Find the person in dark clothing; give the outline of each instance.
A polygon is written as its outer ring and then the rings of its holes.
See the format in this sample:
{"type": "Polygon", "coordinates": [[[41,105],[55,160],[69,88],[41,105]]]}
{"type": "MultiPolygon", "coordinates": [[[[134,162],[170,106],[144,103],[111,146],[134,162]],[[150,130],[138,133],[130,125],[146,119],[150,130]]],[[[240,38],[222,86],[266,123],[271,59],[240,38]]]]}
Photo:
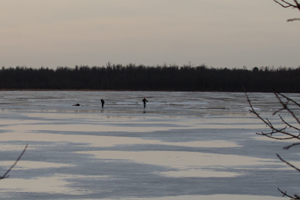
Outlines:
{"type": "Polygon", "coordinates": [[[102,109],[104,106],[105,102],[102,98],[101,101],[102,109]]]}
{"type": "Polygon", "coordinates": [[[144,107],[145,109],[146,107],[146,102],[148,102],[148,101],[144,96],[144,99],[142,100],[144,107]]]}

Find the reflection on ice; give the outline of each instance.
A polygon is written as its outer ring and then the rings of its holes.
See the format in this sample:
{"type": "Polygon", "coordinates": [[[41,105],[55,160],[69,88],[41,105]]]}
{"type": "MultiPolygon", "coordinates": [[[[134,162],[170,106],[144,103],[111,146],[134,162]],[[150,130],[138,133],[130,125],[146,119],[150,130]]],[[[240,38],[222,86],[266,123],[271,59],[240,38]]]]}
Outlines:
{"type": "MultiPolygon", "coordinates": [[[[12,150],[14,151],[18,151],[22,152],[24,150],[25,144],[24,146],[20,145],[3,144],[2,144],[0,146],[0,151],[8,151],[12,150]]],[[[33,149],[33,147],[27,147],[27,151],[29,149],[33,149]]],[[[1,162],[0,165],[2,164],[1,162]]]]}
{"type": "Polygon", "coordinates": [[[225,141],[220,141],[216,140],[210,141],[204,141],[182,142],[164,142],[157,140],[149,140],[137,138],[125,137],[100,136],[86,135],[74,135],[52,134],[28,133],[4,133],[0,135],[0,141],[23,141],[27,142],[34,141],[60,142],[62,142],[85,143],[95,147],[108,147],[118,145],[135,145],[139,144],[158,145],[183,146],[190,147],[205,147],[216,148],[237,147],[241,147],[233,142],[225,141]]]}
{"type": "MultiPolygon", "coordinates": [[[[22,161],[19,161],[17,166],[14,167],[14,170],[22,170],[35,169],[50,168],[54,168],[69,167],[73,165],[58,163],[42,162],[26,161],[20,160],[22,161]]],[[[0,166],[9,167],[14,163],[10,161],[2,161],[1,163],[0,161],[0,166]]]]}
{"type": "Polygon", "coordinates": [[[229,172],[218,171],[198,169],[190,169],[184,170],[180,169],[178,170],[163,172],[158,173],[159,175],[169,177],[177,177],[175,178],[184,177],[207,177],[205,178],[211,177],[209,178],[216,177],[234,177],[240,175],[239,173],[229,172]]]}
{"type": "Polygon", "coordinates": [[[197,177],[227,177],[236,176],[238,173],[232,173],[220,172],[220,167],[234,167],[249,166],[253,165],[258,166],[262,166],[266,164],[267,161],[269,165],[275,160],[269,159],[261,159],[253,157],[230,155],[212,154],[208,153],[188,152],[157,151],[130,152],[110,151],[86,151],[82,152],[76,152],[82,154],[91,154],[95,156],[99,159],[126,160],[144,164],[164,166],[170,168],[170,171],[161,174],[164,175],[178,177],[190,177],[188,176],[197,177]],[[218,170],[214,171],[210,170],[203,170],[203,168],[209,168],[213,169],[217,167],[218,170]]]}
{"type": "Polygon", "coordinates": [[[54,176],[48,177],[43,177],[28,179],[15,179],[13,178],[5,179],[5,181],[0,181],[0,186],[1,190],[6,192],[9,193],[13,193],[17,191],[20,192],[33,193],[44,193],[53,194],[57,193],[73,195],[81,195],[88,194],[91,192],[88,190],[78,190],[74,188],[69,187],[70,183],[64,180],[68,177],[63,175],[57,174],[52,175],[54,176]]]}

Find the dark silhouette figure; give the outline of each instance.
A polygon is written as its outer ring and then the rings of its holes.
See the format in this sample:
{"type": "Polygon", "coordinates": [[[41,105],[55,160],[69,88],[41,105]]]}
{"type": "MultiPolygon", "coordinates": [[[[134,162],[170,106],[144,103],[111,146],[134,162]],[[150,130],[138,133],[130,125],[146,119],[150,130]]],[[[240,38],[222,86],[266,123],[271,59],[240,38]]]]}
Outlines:
{"type": "Polygon", "coordinates": [[[146,102],[148,102],[148,101],[144,96],[144,99],[142,100],[144,107],[145,109],[146,107],[146,102]]]}
{"type": "Polygon", "coordinates": [[[74,106],[80,106],[80,104],[78,103],[76,104],[72,105],[74,106]]]}
{"type": "Polygon", "coordinates": [[[105,102],[102,98],[101,101],[102,109],[104,106],[105,102]]]}

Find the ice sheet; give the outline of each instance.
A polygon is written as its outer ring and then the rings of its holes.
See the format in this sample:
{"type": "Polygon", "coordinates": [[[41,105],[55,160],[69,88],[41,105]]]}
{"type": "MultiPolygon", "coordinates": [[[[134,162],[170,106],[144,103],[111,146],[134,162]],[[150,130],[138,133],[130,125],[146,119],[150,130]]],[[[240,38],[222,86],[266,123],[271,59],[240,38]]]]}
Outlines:
{"type": "MultiPolygon", "coordinates": [[[[276,152],[298,166],[299,155],[296,150],[287,152],[281,149],[288,143],[272,141],[254,134],[267,128],[254,116],[249,113],[249,106],[243,93],[191,92],[151,92],[77,91],[0,91],[0,170],[4,173],[19,155],[28,142],[29,146],[18,165],[9,173],[10,177],[0,181],[0,198],[13,199],[143,199],[157,200],[198,199],[208,200],[213,199],[279,199],[281,195],[277,190],[278,187],[293,194],[298,192],[298,173],[277,159],[276,152]],[[147,108],[143,108],[141,100],[145,97],[148,99],[147,108]],[[101,108],[100,98],[106,101],[105,107],[101,108]],[[81,103],[79,107],[71,106],[76,103],[81,103]]],[[[249,95],[255,108],[265,116],[269,116],[276,125],[281,121],[270,115],[280,106],[273,94],[251,93],[249,95]]],[[[295,100],[300,101],[300,94],[286,94],[295,100]]],[[[283,112],[283,116],[290,120],[287,114],[283,112]]]]}

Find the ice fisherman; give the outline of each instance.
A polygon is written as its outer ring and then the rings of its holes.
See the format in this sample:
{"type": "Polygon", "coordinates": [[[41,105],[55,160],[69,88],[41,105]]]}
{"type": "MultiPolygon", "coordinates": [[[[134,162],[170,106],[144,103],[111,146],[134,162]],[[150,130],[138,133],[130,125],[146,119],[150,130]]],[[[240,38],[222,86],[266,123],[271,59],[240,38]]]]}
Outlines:
{"type": "Polygon", "coordinates": [[[102,98],[101,101],[102,109],[104,106],[105,102],[102,98]]]}
{"type": "Polygon", "coordinates": [[[148,102],[148,101],[144,96],[144,99],[142,100],[144,107],[145,109],[146,107],[146,102],[148,102]]]}

